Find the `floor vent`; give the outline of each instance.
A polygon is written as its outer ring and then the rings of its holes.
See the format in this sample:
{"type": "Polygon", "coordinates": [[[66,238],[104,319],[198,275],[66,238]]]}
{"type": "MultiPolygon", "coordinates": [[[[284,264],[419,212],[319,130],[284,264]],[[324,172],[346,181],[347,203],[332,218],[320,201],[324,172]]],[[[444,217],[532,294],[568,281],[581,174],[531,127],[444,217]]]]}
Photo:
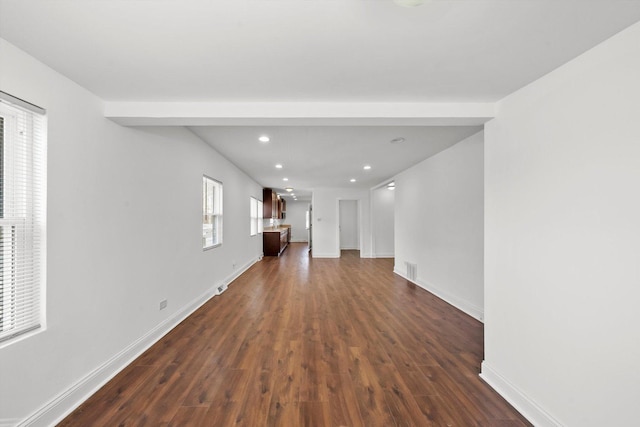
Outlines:
{"type": "Polygon", "coordinates": [[[406,275],[407,279],[411,281],[415,281],[417,277],[417,265],[413,263],[405,262],[406,268],[406,275]]]}
{"type": "Polygon", "coordinates": [[[227,286],[226,285],[222,285],[217,288],[218,292],[218,294],[220,294],[226,290],[227,288],[227,286]]]}

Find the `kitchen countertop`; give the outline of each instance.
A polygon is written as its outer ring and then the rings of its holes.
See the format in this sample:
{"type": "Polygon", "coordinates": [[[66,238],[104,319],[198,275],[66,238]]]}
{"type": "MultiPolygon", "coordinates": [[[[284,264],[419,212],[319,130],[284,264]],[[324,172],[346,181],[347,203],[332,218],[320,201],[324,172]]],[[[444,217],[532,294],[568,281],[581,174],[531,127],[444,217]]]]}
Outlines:
{"type": "Polygon", "coordinates": [[[281,226],[273,228],[273,227],[266,228],[262,231],[266,233],[269,232],[277,232],[279,233],[283,231],[288,231],[286,230],[292,227],[289,225],[281,225],[281,226]]]}

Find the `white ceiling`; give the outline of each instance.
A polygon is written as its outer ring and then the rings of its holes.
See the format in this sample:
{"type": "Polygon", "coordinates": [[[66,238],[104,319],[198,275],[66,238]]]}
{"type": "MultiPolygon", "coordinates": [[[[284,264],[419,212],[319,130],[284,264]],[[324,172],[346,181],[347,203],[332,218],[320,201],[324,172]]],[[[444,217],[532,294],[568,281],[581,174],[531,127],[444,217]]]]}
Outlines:
{"type": "MultiPolygon", "coordinates": [[[[385,0],[0,0],[0,36],[107,101],[308,102],[407,102],[436,103],[496,101],[554,69],[640,19],[640,0],[436,0],[415,8],[404,8],[385,0]]],[[[382,127],[295,128],[200,127],[192,129],[262,184],[275,186],[280,176],[272,170],[273,158],[284,158],[300,188],[340,185],[367,161],[376,167],[358,183],[369,185],[464,138],[478,128],[388,128],[382,127]],[[273,143],[266,147],[254,147],[256,133],[273,133],[273,143]],[[409,135],[408,145],[392,150],[387,141],[393,137],[409,135]],[[265,152],[263,156],[250,156],[246,152],[265,152]]]]}
{"type": "Polygon", "coordinates": [[[416,127],[412,126],[354,127],[349,126],[335,127],[301,127],[297,126],[279,127],[221,127],[190,127],[194,132],[252,176],[258,176],[262,185],[284,192],[283,188],[292,187],[299,198],[310,198],[310,189],[321,187],[343,187],[370,188],[382,183],[401,171],[481,130],[481,126],[451,127],[416,127]],[[267,144],[258,142],[259,135],[267,135],[271,138],[267,144]],[[406,140],[401,143],[390,143],[399,136],[406,140]],[[363,170],[364,165],[371,165],[371,170],[363,170]],[[283,169],[276,169],[275,164],[282,164],[283,169]],[[349,181],[356,178],[355,184],[349,181]]]}
{"type": "Polygon", "coordinates": [[[143,100],[296,101],[495,101],[555,68],[640,19],[640,1],[597,0],[439,0],[414,8],[402,8],[387,0],[0,0],[0,35],[105,100],[143,100]]]}

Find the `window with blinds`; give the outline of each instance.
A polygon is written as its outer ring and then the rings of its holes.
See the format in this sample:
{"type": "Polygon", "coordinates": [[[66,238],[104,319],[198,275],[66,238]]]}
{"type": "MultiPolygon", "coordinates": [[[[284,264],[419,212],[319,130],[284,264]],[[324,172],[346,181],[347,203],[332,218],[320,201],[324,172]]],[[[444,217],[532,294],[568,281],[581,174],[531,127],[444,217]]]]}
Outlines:
{"type": "Polygon", "coordinates": [[[258,234],[263,232],[263,225],[262,221],[263,211],[263,203],[254,197],[250,197],[250,236],[254,236],[258,234]]]}
{"type": "Polygon", "coordinates": [[[250,236],[255,236],[258,232],[258,201],[254,197],[250,197],[250,236]]]}
{"type": "Polygon", "coordinates": [[[44,304],[42,300],[44,283],[43,267],[45,254],[43,248],[45,221],[45,197],[46,121],[45,110],[0,91],[0,346],[26,333],[44,326],[44,304]]]}
{"type": "Polygon", "coordinates": [[[261,234],[263,233],[263,202],[259,200],[257,202],[257,210],[258,208],[257,217],[257,223],[258,233],[261,234]]]}
{"type": "Polygon", "coordinates": [[[209,249],[222,245],[222,204],[223,200],[222,195],[222,183],[204,175],[203,178],[203,249],[209,249]]]}

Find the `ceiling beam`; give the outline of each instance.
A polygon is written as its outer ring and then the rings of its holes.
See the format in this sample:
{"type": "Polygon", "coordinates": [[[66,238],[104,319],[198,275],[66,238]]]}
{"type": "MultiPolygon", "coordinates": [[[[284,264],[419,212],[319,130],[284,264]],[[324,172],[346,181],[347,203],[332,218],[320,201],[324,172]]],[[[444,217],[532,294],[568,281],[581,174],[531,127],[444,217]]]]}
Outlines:
{"type": "Polygon", "coordinates": [[[322,102],[237,102],[227,103],[205,102],[112,102],[106,101],[105,106],[105,117],[125,126],[470,126],[481,125],[495,117],[496,111],[496,103],[376,103],[322,102]]]}

